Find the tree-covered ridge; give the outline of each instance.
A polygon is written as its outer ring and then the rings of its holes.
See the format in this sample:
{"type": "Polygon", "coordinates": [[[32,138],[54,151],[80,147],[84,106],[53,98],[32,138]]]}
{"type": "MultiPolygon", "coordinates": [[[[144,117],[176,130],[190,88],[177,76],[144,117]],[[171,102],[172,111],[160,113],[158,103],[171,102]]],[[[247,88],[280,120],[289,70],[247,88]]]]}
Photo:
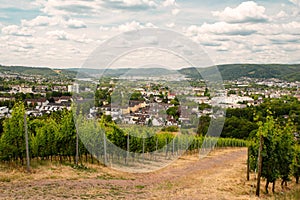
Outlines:
{"type": "Polygon", "coordinates": [[[69,70],[61,69],[57,69],[57,70],[46,67],[35,67],[15,66],[6,66],[0,65],[0,73],[6,73],[24,75],[36,76],[51,77],[62,77],[75,78],[78,72],[69,70]]]}
{"type": "Polygon", "coordinates": [[[32,67],[14,66],[4,66],[0,65],[0,72],[4,72],[19,73],[31,75],[35,75],[50,76],[58,76],[58,73],[49,68],[41,67],[32,67]]]}
{"type": "Polygon", "coordinates": [[[260,78],[266,78],[264,79],[272,78],[276,78],[289,81],[295,81],[300,80],[300,77],[294,76],[295,73],[300,73],[300,65],[270,64],[260,64],[262,65],[254,64],[236,64],[234,65],[222,65],[218,66],[218,67],[223,78],[223,79],[228,80],[233,80],[237,79],[241,77],[260,78]]]}
{"type": "MultiPolygon", "coordinates": [[[[186,77],[199,78],[203,74],[209,75],[210,72],[215,73],[215,66],[210,67],[192,68],[184,68],[177,71],[160,68],[151,68],[131,69],[127,68],[103,69],[74,68],[53,70],[49,68],[41,67],[33,67],[11,66],[4,66],[0,65],[0,72],[6,72],[21,73],[30,75],[34,75],[57,76],[62,75],[67,76],[72,78],[79,77],[83,78],[99,76],[105,75],[106,76],[113,76],[117,77],[122,76],[157,76],[175,74],[180,74],[188,76],[186,77]]],[[[288,81],[300,81],[300,64],[227,64],[225,65],[218,65],[216,66],[219,70],[223,79],[226,80],[235,80],[241,78],[241,77],[258,78],[264,79],[275,78],[288,81]]]]}
{"type": "MultiPolygon", "coordinates": [[[[300,65],[298,64],[291,65],[285,64],[229,64],[225,65],[217,65],[223,79],[226,80],[234,80],[238,79],[242,77],[257,78],[267,79],[272,78],[277,78],[282,80],[291,81],[300,81],[300,65]]],[[[207,73],[213,68],[211,67],[207,68],[187,68],[179,70],[179,72],[186,75],[190,77],[199,77],[199,73],[207,73]]]]}

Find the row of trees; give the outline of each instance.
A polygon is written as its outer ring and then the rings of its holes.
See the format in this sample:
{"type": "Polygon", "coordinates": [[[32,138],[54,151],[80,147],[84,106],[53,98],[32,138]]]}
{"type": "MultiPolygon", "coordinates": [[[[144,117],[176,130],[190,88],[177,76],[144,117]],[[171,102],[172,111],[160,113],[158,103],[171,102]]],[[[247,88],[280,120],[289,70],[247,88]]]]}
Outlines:
{"type": "MultiPolygon", "coordinates": [[[[199,149],[203,144],[204,138],[203,136],[194,137],[190,135],[177,136],[166,128],[164,133],[157,128],[151,127],[130,126],[121,128],[106,117],[103,116],[100,121],[96,122],[93,120],[87,120],[80,114],[74,119],[72,111],[64,111],[52,113],[51,115],[38,118],[26,118],[28,127],[29,141],[30,157],[40,159],[65,161],[63,160],[75,161],[76,149],[76,133],[75,120],[80,138],[78,146],[80,160],[95,156],[98,158],[103,157],[106,152],[102,151],[109,145],[115,145],[121,149],[135,153],[150,153],[165,148],[171,152],[172,151],[185,150],[188,148],[191,150],[199,149]],[[105,137],[107,140],[107,144],[104,144],[105,137]]],[[[25,149],[24,124],[25,109],[23,103],[16,103],[13,109],[12,116],[3,120],[3,131],[0,135],[0,160],[5,161],[12,161],[24,163],[26,153],[25,149]]],[[[245,146],[246,142],[242,140],[232,139],[225,139],[218,141],[218,138],[209,138],[207,141],[220,147],[233,146],[245,146]]],[[[116,152],[111,152],[107,151],[107,153],[113,154],[116,152]]]]}
{"type": "Polygon", "coordinates": [[[290,180],[290,176],[294,174],[297,184],[299,179],[300,173],[300,148],[294,136],[296,129],[294,125],[290,120],[286,123],[281,124],[279,120],[275,120],[273,116],[270,115],[266,117],[266,122],[258,121],[258,129],[256,133],[251,142],[249,149],[249,153],[250,169],[254,171],[259,170],[259,174],[261,171],[261,176],[266,179],[265,189],[268,194],[268,189],[269,183],[273,183],[272,191],[274,192],[275,188],[275,184],[276,180],[281,179],[281,186],[286,186],[288,181],[290,180]]]}
{"type": "MultiPolygon", "coordinates": [[[[51,159],[58,156],[61,160],[66,157],[70,158],[75,155],[75,144],[76,138],[75,125],[73,121],[72,113],[65,110],[65,111],[51,115],[52,116],[36,119],[29,119],[27,116],[27,121],[29,137],[30,154],[32,158],[37,157],[43,159],[51,159]]],[[[25,156],[24,118],[25,114],[24,103],[16,103],[13,109],[11,118],[6,118],[3,123],[3,131],[0,140],[0,159],[6,161],[19,161],[23,163],[25,156]]]]}

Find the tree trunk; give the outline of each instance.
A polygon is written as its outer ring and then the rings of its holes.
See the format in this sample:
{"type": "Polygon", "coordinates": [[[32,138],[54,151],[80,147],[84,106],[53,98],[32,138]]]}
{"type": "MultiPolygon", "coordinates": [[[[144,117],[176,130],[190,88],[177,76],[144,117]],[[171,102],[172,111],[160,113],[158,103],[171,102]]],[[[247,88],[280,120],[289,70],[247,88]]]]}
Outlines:
{"type": "Polygon", "coordinates": [[[272,188],[272,192],[275,193],[275,185],[276,181],[274,181],[273,184],[272,188]]]}
{"type": "Polygon", "coordinates": [[[167,159],[168,153],[168,138],[166,138],[166,149],[165,156],[167,159]]]}
{"type": "Polygon", "coordinates": [[[287,181],[288,179],[287,178],[283,178],[281,184],[282,189],[285,187],[283,186],[287,187],[287,181]]]}
{"type": "Polygon", "coordinates": [[[78,165],[79,157],[79,140],[78,131],[76,131],[76,153],[74,161],[75,159],[75,165],[78,165]]]}
{"type": "Polygon", "coordinates": [[[248,147],[247,154],[247,181],[251,180],[250,179],[250,150],[249,152],[250,147],[248,147]]]}
{"type": "Polygon", "coordinates": [[[268,190],[269,182],[267,179],[265,189],[266,190],[266,194],[268,194],[268,190]]]}
{"type": "MultiPolygon", "coordinates": [[[[258,196],[259,198],[260,192],[260,183],[262,168],[262,155],[261,153],[263,149],[263,138],[261,134],[260,136],[260,143],[258,155],[258,174],[257,181],[256,196],[258,196]]],[[[269,184],[268,182],[267,184],[269,184]]]]}
{"type": "Polygon", "coordinates": [[[26,161],[27,171],[29,174],[30,170],[30,163],[29,148],[29,144],[27,124],[27,120],[26,113],[24,113],[24,124],[25,134],[25,138],[26,154],[26,161]]]}

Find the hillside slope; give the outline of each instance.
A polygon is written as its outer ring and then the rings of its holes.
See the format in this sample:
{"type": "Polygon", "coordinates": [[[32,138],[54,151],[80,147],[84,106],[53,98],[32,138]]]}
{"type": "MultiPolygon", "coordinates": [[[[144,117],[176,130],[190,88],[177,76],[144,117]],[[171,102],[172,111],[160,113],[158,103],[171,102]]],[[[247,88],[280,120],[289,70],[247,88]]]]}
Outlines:
{"type": "MultiPolygon", "coordinates": [[[[235,80],[242,77],[257,78],[276,78],[288,81],[300,81],[300,64],[289,65],[285,64],[229,64],[227,65],[219,65],[217,66],[224,80],[235,80]]],[[[198,73],[197,70],[201,72],[206,72],[212,69],[212,67],[207,68],[190,68],[180,69],[180,73],[184,74],[190,77],[194,77],[198,73]]]]}
{"type": "MultiPolygon", "coordinates": [[[[92,69],[78,68],[62,69],[54,70],[49,68],[41,67],[33,67],[11,66],[4,66],[0,65],[0,72],[7,72],[33,75],[54,76],[62,76],[71,78],[80,77],[100,77],[104,75],[116,77],[123,76],[158,76],[165,75],[176,74],[176,71],[160,68],[156,68],[122,69],[92,69]]],[[[284,64],[228,64],[226,65],[219,65],[217,66],[224,80],[235,80],[242,77],[257,78],[277,78],[282,80],[291,81],[300,81],[300,64],[290,64],[292,65],[284,64]]],[[[189,77],[199,78],[199,72],[209,75],[215,76],[214,67],[210,67],[206,68],[185,68],[177,71],[180,73],[189,77]]]]}

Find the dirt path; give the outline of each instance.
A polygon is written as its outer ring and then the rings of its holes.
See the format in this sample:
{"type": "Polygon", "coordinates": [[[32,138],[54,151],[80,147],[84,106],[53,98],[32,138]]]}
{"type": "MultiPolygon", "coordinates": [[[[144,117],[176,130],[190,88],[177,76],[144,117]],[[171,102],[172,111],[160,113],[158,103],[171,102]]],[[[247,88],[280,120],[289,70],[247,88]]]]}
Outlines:
{"type": "MultiPolygon", "coordinates": [[[[0,199],[84,199],[215,199],[250,199],[254,198],[250,185],[245,181],[246,159],[246,149],[242,149],[230,149],[216,150],[207,157],[200,160],[199,161],[197,155],[189,156],[185,156],[169,166],[156,172],[145,174],[131,174],[116,172],[103,167],[104,172],[79,173],[75,171],[69,174],[64,175],[66,169],[61,170],[61,176],[55,177],[55,173],[51,175],[43,175],[38,171],[28,178],[21,177],[15,179],[10,182],[0,182],[0,199]]],[[[55,169],[57,174],[59,169],[55,169]]]]}

